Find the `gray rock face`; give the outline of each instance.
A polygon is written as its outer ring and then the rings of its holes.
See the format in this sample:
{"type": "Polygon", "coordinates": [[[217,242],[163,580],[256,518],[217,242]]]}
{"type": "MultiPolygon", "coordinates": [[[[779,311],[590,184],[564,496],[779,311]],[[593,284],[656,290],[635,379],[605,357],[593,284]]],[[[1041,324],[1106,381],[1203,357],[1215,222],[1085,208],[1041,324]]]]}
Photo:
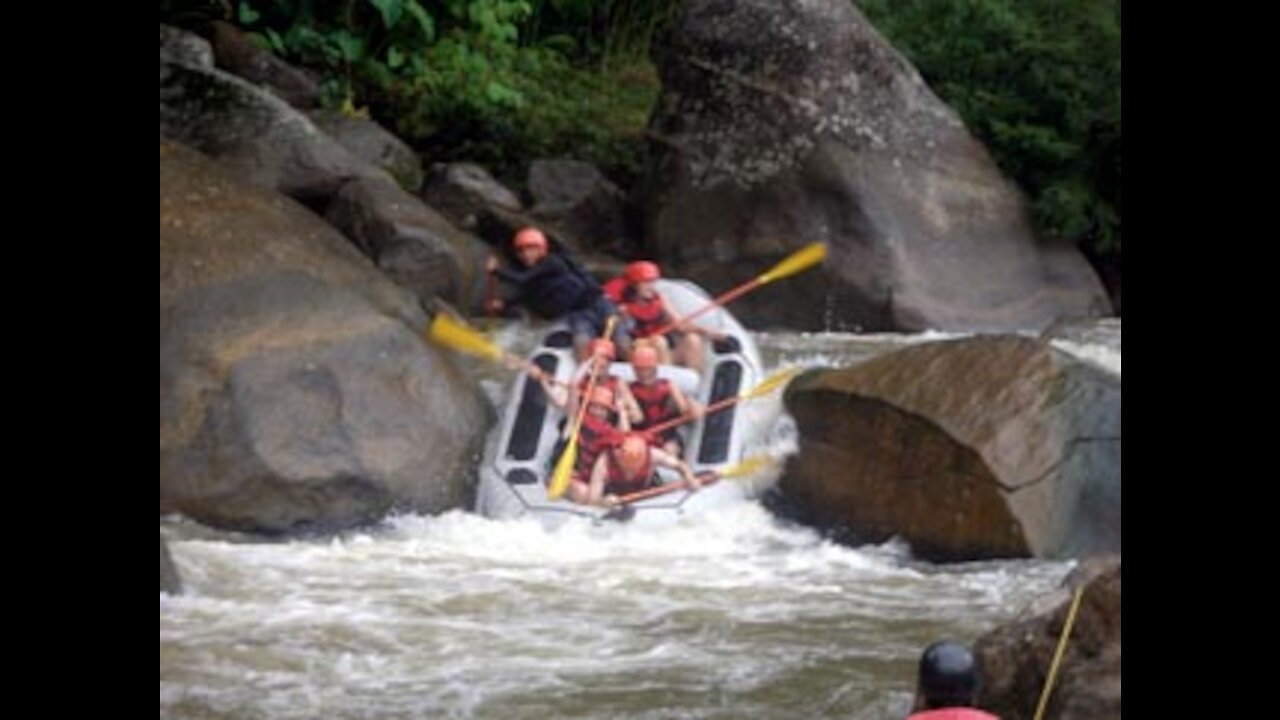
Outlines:
{"type": "Polygon", "coordinates": [[[317,110],[308,115],[318,127],[363,161],[389,173],[404,190],[410,193],[416,193],[423,183],[424,175],[421,159],[406,143],[374,121],[366,118],[348,116],[338,111],[326,110],[317,110]]]}
{"type": "Polygon", "coordinates": [[[290,199],[236,182],[207,159],[179,146],[162,143],[160,169],[160,511],[179,512],[213,527],[271,533],[342,528],[374,520],[394,508],[436,513],[468,504],[476,453],[492,417],[487,403],[448,354],[422,341],[426,319],[414,296],[390,282],[340,234],[290,199]]]}
{"type": "Polygon", "coordinates": [[[266,89],[296,108],[305,109],[316,107],[320,98],[320,85],[306,73],[292,66],[266,49],[260,48],[235,26],[223,21],[214,21],[211,25],[213,40],[213,51],[218,67],[266,89]]]}
{"type": "Polygon", "coordinates": [[[999,330],[1042,329],[1059,317],[1107,314],[1111,309],[1097,276],[1077,249],[1038,242],[1026,221],[1023,200],[951,110],[933,95],[915,70],[870,25],[853,4],[842,0],[693,0],[656,52],[664,90],[649,125],[654,144],[647,176],[646,231],[650,254],[663,260],[672,274],[687,275],[717,293],[753,277],[808,242],[825,241],[832,251],[822,269],[745,297],[734,307],[749,323],[809,329],[999,330]]]}
{"type": "Polygon", "coordinates": [[[802,519],[817,526],[848,531],[860,540],[878,542],[896,535],[908,541],[917,555],[940,561],[1012,556],[1077,557],[1121,550],[1121,391],[1119,379],[1056,350],[1044,342],[1020,337],[1000,336],[927,343],[884,354],[850,369],[816,371],[791,382],[785,402],[799,425],[801,452],[788,466],[779,486],[802,519]]]}
{"type": "Polygon", "coordinates": [[[470,235],[455,228],[442,216],[388,180],[358,179],[344,186],[328,209],[326,219],[345,234],[393,280],[412,291],[425,301],[436,295],[460,307],[480,309],[484,291],[483,262],[488,248],[470,235]]]}
{"type": "Polygon", "coordinates": [[[488,212],[517,213],[523,210],[523,205],[516,194],[493,178],[483,167],[472,163],[438,163],[432,167],[423,187],[422,197],[430,206],[443,214],[459,227],[470,229],[476,226],[479,218],[488,212]]]}
{"type": "Polygon", "coordinates": [[[530,212],[542,221],[553,224],[561,235],[575,248],[585,250],[610,250],[624,255],[635,233],[628,220],[628,204],[626,195],[594,166],[585,162],[569,160],[536,160],[530,166],[527,185],[535,204],[530,212]]]}
{"type": "Polygon", "coordinates": [[[160,67],[160,137],[186,145],[218,160],[218,164],[248,183],[283,193],[313,208],[324,208],[345,182],[357,178],[390,178],[386,173],[364,163],[315,126],[310,120],[278,97],[242,79],[219,70],[166,61],[162,56],[160,67]]]}
{"type": "Polygon", "coordinates": [[[208,68],[213,68],[213,55],[211,46],[206,40],[194,34],[169,26],[161,24],[160,29],[160,55],[162,60],[185,63],[192,66],[208,68]]]}
{"type": "Polygon", "coordinates": [[[1121,562],[1118,555],[1089,561],[1067,578],[1063,589],[1040,604],[1048,606],[991,631],[979,639],[974,648],[984,678],[978,695],[979,705],[1005,718],[1033,717],[1064,627],[1073,593],[1079,584],[1085,587],[1044,718],[1048,720],[1119,720],[1121,716],[1121,627],[1121,562]]]}

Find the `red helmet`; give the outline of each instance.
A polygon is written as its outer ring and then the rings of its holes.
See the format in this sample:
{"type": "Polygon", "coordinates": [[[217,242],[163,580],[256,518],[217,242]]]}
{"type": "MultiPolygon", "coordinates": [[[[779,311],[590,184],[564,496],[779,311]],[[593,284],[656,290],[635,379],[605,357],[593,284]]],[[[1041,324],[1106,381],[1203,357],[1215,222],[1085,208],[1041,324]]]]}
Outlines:
{"type": "Polygon", "coordinates": [[[637,370],[648,369],[652,369],[657,367],[659,359],[657,350],[648,344],[635,347],[632,353],[631,360],[633,367],[637,370]]]}
{"type": "Polygon", "coordinates": [[[598,354],[604,355],[608,360],[613,361],[617,357],[615,344],[610,340],[605,338],[595,338],[590,341],[587,346],[588,352],[590,356],[594,356],[598,354]]]}
{"type": "Polygon", "coordinates": [[[628,472],[635,472],[641,469],[647,461],[649,452],[649,445],[641,434],[633,433],[625,436],[620,445],[616,454],[619,465],[628,472]]]}
{"type": "Polygon", "coordinates": [[[602,405],[611,410],[614,408],[615,395],[613,390],[607,386],[601,385],[597,385],[592,390],[590,397],[590,404],[597,404],[602,405]]]}
{"type": "Polygon", "coordinates": [[[539,230],[535,228],[527,227],[517,231],[513,238],[513,247],[518,250],[528,247],[534,247],[545,253],[548,247],[546,236],[539,230]]]}
{"type": "Polygon", "coordinates": [[[628,282],[632,284],[649,281],[655,281],[661,277],[661,273],[659,267],[655,263],[648,261],[637,261],[629,264],[626,268],[624,274],[628,282]]]}

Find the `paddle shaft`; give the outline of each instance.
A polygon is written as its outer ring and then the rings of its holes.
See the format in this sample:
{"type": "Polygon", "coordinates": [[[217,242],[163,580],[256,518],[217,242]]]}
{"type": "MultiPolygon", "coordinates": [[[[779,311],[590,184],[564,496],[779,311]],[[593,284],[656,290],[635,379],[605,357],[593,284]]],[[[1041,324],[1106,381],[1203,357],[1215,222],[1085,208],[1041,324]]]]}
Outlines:
{"type": "MultiPolygon", "coordinates": [[[[741,401],[757,398],[771,392],[795,374],[796,370],[784,370],[770,376],[747,392],[711,403],[702,412],[702,416],[721,410],[741,401]]],[[[692,413],[686,413],[677,417],[664,421],[653,427],[641,431],[654,435],[663,432],[671,428],[696,419],[692,413]]]]}
{"type": "Polygon", "coordinates": [[[1067,642],[1072,630],[1085,588],[1084,582],[1075,589],[1073,597],[1050,667],[1049,672],[1037,704],[1034,720],[1041,720],[1047,707],[1047,705],[1067,642]]]}
{"type": "MultiPolygon", "coordinates": [[[[694,415],[690,413],[670,419],[652,427],[641,430],[641,432],[650,433],[655,435],[682,424],[696,419],[694,415]]],[[[703,411],[703,416],[716,412],[747,398],[747,395],[738,395],[715,402],[707,406],[703,411]]]]}
{"type": "MultiPolygon", "coordinates": [[[[593,365],[587,387],[585,392],[581,397],[567,443],[549,478],[547,495],[549,499],[556,500],[563,494],[570,484],[572,473],[577,461],[579,436],[580,429],[584,420],[591,393],[595,386],[598,374],[597,368],[593,365]]],[[[588,361],[595,363],[593,359],[588,361]]]]}
{"type": "MultiPolygon", "coordinates": [[[[645,499],[665,494],[689,487],[687,481],[683,480],[641,490],[618,497],[618,507],[645,499]]],[[[705,471],[696,475],[705,487],[719,480],[720,476],[714,471],[705,471]]]]}
{"type": "MultiPolygon", "coordinates": [[[[580,396],[577,411],[568,441],[559,461],[554,468],[548,487],[548,499],[557,499],[563,494],[570,482],[573,466],[577,460],[579,435],[592,394],[602,370],[600,364],[596,363],[594,355],[590,355],[586,361],[591,363],[588,383],[584,393],[580,396]]],[[[617,320],[611,315],[606,321],[602,338],[609,338],[617,320]]]]}
{"type": "Polygon", "coordinates": [[[686,325],[692,319],[716,307],[722,306],[742,295],[762,285],[796,274],[824,261],[827,254],[827,248],[824,243],[814,242],[793,253],[769,270],[753,279],[721,295],[705,306],[686,316],[668,323],[659,329],[655,334],[661,335],[686,325]]]}
{"type": "MultiPolygon", "coordinates": [[[[592,392],[600,375],[607,374],[607,362],[603,369],[595,360],[595,355],[589,355],[586,361],[592,363],[587,386],[584,393],[580,397],[578,411],[571,437],[576,438],[583,423],[592,392]]],[[[616,321],[616,317],[608,316],[601,339],[608,339],[612,334],[616,321]]]]}
{"type": "Polygon", "coordinates": [[[579,397],[579,405],[575,419],[571,429],[570,444],[576,448],[577,440],[581,427],[583,423],[592,392],[597,383],[600,372],[598,367],[595,363],[593,356],[587,361],[593,363],[589,376],[589,380],[584,392],[579,397]]]}
{"type": "Polygon", "coordinates": [[[683,326],[693,319],[727,303],[756,288],[765,283],[760,276],[722,294],[703,307],[677,320],[668,323],[657,330],[651,335],[664,335],[669,332],[683,326]]]}

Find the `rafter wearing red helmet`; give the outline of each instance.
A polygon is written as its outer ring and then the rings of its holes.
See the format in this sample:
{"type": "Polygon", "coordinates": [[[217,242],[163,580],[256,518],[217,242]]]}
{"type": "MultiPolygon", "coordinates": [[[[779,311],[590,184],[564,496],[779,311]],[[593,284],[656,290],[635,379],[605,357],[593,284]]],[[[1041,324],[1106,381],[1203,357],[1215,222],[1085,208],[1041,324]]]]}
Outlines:
{"type": "Polygon", "coordinates": [[[597,385],[609,388],[617,397],[617,409],[619,416],[618,426],[625,431],[630,430],[635,423],[644,419],[641,411],[627,384],[611,372],[612,363],[617,357],[616,347],[613,342],[602,338],[595,338],[588,343],[588,360],[580,364],[570,382],[570,395],[565,409],[568,416],[573,417],[576,413],[582,394],[585,393],[594,367],[597,378],[597,385]]]}
{"type": "Polygon", "coordinates": [[[663,450],[650,446],[641,433],[624,435],[619,443],[602,454],[595,460],[585,498],[586,504],[610,507],[616,505],[618,496],[657,484],[658,480],[656,472],[658,467],[666,467],[676,469],[691,490],[697,490],[702,485],[688,464],[663,450]]]}
{"type": "Polygon", "coordinates": [[[581,503],[587,502],[589,477],[597,460],[608,448],[616,446],[624,436],[624,431],[619,429],[617,422],[616,401],[615,393],[607,387],[597,385],[592,390],[579,435],[578,452],[570,479],[568,494],[570,500],[581,503]]]}
{"type": "Polygon", "coordinates": [[[655,282],[661,278],[661,272],[657,264],[643,260],[630,263],[626,268],[623,277],[627,283],[620,293],[620,306],[632,322],[631,334],[637,341],[648,340],[658,352],[660,363],[669,364],[674,360],[678,364],[697,369],[701,369],[705,357],[702,336],[720,340],[724,335],[699,326],[690,325],[679,331],[672,331],[660,336],[656,334],[659,329],[678,319],[679,315],[664,296],[657,290],[655,282]]]}
{"type": "MultiPolygon", "coordinates": [[[[637,380],[629,385],[631,395],[638,406],[642,418],[632,424],[636,430],[645,430],[665,421],[688,414],[696,419],[702,417],[703,409],[701,405],[685,396],[677,384],[658,376],[658,352],[648,344],[635,347],[630,360],[637,380]]],[[[664,450],[679,457],[683,457],[683,443],[676,427],[670,427],[652,440],[664,450]]]]}
{"type": "MultiPolygon", "coordinates": [[[[608,317],[619,313],[618,308],[604,295],[598,282],[568,254],[551,252],[547,236],[539,229],[527,227],[516,232],[512,239],[513,250],[524,270],[501,268],[497,256],[490,256],[486,261],[486,269],[505,283],[514,287],[514,292],[506,299],[495,298],[490,307],[495,311],[511,305],[523,305],[546,320],[566,319],[573,335],[577,357],[581,360],[587,357],[587,342],[602,334],[608,317]]],[[[630,337],[624,323],[618,323],[612,338],[629,353],[630,337]]]]}

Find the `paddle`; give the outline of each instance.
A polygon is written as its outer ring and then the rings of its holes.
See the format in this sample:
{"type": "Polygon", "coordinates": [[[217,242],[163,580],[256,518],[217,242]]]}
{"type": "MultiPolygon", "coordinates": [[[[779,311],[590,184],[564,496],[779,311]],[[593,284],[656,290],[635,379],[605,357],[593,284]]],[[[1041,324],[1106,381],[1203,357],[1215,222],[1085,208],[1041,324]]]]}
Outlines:
{"type": "Polygon", "coordinates": [[[753,279],[719,296],[703,307],[658,329],[653,335],[663,335],[682,326],[694,318],[716,308],[724,305],[746,293],[768,283],[794,275],[820,263],[825,259],[827,252],[826,244],[818,242],[810,244],[792,254],[769,270],[753,279]]]}
{"type": "Polygon", "coordinates": [[[1051,662],[1049,671],[1035,711],[1034,720],[1041,720],[1044,715],[1047,705],[1067,642],[1072,630],[1086,585],[1082,583],[1076,587],[1053,658],[1051,662]]]}
{"type": "MultiPolygon", "coordinates": [[[[547,497],[551,500],[559,499],[568,487],[577,460],[579,432],[583,422],[592,392],[596,384],[600,368],[593,358],[588,358],[592,365],[587,387],[581,396],[568,442],[556,464],[548,484],[547,497]]],[[[617,317],[611,315],[606,322],[602,337],[608,339],[612,334],[617,317]]]]}
{"type": "MultiPolygon", "coordinates": [[[[633,514],[629,506],[638,501],[688,488],[687,481],[682,480],[666,484],[619,496],[615,505],[603,518],[626,520],[633,514]]],[[[718,471],[706,471],[697,475],[704,488],[721,479],[729,479],[751,475],[773,462],[772,458],[766,455],[756,455],[748,458],[718,471]]]]}
{"type": "MultiPolygon", "coordinates": [[[[437,343],[461,352],[496,362],[502,362],[519,367],[532,374],[535,369],[542,372],[535,364],[507,352],[490,340],[481,332],[445,312],[437,312],[428,330],[428,338],[437,343]]],[[[554,384],[565,384],[560,381],[552,379],[554,384]]]]}
{"type": "MultiPolygon", "coordinates": [[[[703,410],[703,416],[728,407],[738,402],[752,399],[766,395],[779,387],[801,372],[804,368],[788,368],[777,372],[762,381],[753,388],[747,392],[712,403],[703,410]]],[[[641,431],[655,437],[661,433],[673,427],[697,419],[691,414],[687,413],[641,431]]]]}

